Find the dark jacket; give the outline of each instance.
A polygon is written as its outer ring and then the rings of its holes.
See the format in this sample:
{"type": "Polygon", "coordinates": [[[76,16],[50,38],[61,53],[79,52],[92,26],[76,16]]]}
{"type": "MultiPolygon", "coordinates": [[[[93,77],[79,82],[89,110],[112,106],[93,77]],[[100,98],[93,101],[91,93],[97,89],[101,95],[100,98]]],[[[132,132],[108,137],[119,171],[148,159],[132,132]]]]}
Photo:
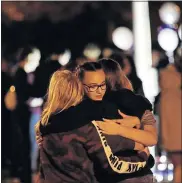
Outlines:
{"type": "MultiPolygon", "coordinates": [[[[131,91],[127,89],[123,89],[119,91],[114,91],[106,93],[104,100],[106,100],[115,104],[120,111],[128,115],[135,116],[136,116],[141,120],[146,110],[152,111],[152,105],[147,98],[146,98],[131,91]]],[[[124,179],[139,177],[151,174],[153,174],[150,168],[152,168],[155,162],[155,161],[152,155],[150,155],[147,162],[147,165],[139,171],[133,172],[135,173],[126,174],[122,174],[122,176],[121,176],[117,174],[113,177],[114,176],[110,176],[108,177],[103,179],[104,176],[101,173],[98,179],[102,182],[113,182],[117,183],[124,179]]],[[[134,157],[138,156],[138,152],[133,150],[127,150],[123,151],[116,152],[115,155],[125,157],[134,157]]],[[[151,120],[153,121],[147,121],[147,124],[152,125],[154,125],[155,121],[151,120]]],[[[143,123],[140,128],[143,129],[143,123]]]]}
{"type": "Polygon", "coordinates": [[[59,69],[61,68],[61,66],[58,61],[57,61],[47,60],[49,61],[40,64],[36,69],[34,73],[34,78],[35,76],[34,82],[32,86],[32,94],[31,92],[32,97],[37,97],[37,98],[41,97],[44,98],[46,94],[49,82],[52,75],[55,72],[59,69]]]}
{"type": "Polygon", "coordinates": [[[14,78],[14,80],[13,80],[16,90],[17,100],[17,104],[18,106],[16,107],[20,107],[25,108],[23,107],[27,106],[26,102],[29,98],[31,94],[31,86],[28,82],[27,77],[28,77],[27,73],[23,69],[19,67],[16,72],[14,78]]]}
{"type": "Polygon", "coordinates": [[[89,100],[85,100],[80,104],[75,107],[72,107],[51,117],[47,126],[41,126],[40,129],[44,137],[43,146],[40,151],[41,175],[39,178],[44,182],[65,183],[69,182],[78,183],[93,183],[97,182],[96,177],[101,173],[102,175],[111,176],[119,173],[122,180],[122,173],[126,174],[137,171],[145,166],[147,158],[146,154],[142,153],[138,155],[127,157],[117,156],[113,155],[120,150],[134,149],[134,141],[125,138],[120,136],[115,136],[103,135],[99,128],[90,122],[93,120],[101,120],[103,117],[108,118],[118,118],[117,107],[105,101],[97,102],[89,100]],[[96,171],[94,175],[93,169],[93,165],[96,171]]]}
{"type": "Polygon", "coordinates": [[[136,116],[140,118],[138,119],[141,119],[145,111],[148,110],[152,111],[152,105],[147,98],[143,97],[142,95],[136,94],[130,90],[126,89],[123,89],[119,91],[114,91],[106,93],[104,100],[106,100],[110,102],[115,104],[121,111],[122,112],[128,115],[136,116]]]}

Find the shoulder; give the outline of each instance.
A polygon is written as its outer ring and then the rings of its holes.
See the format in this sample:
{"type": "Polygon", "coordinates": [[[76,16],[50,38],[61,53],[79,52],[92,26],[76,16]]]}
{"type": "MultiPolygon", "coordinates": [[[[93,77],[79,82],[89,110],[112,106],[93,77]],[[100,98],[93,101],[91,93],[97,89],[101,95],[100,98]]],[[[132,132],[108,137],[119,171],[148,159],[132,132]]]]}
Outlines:
{"type": "Polygon", "coordinates": [[[119,91],[113,91],[106,95],[108,96],[105,98],[112,102],[116,104],[121,111],[129,115],[134,115],[139,117],[140,119],[145,111],[146,110],[152,110],[152,105],[149,101],[149,100],[144,97],[140,95],[137,95],[133,92],[127,89],[123,89],[119,91]]]}
{"type": "Polygon", "coordinates": [[[136,96],[131,90],[125,89],[120,89],[122,90],[108,92],[105,98],[107,98],[105,99],[113,102],[114,102],[118,104],[132,102],[136,102],[137,98],[137,94],[136,96]]]}
{"type": "Polygon", "coordinates": [[[127,103],[138,104],[136,105],[142,106],[140,105],[144,106],[149,109],[152,110],[152,105],[147,98],[141,95],[137,94],[136,94],[132,91],[127,89],[123,89],[119,91],[114,91],[110,92],[110,94],[109,95],[114,98],[116,102],[127,103]]]}
{"type": "Polygon", "coordinates": [[[59,133],[71,131],[79,128],[89,123],[90,122],[86,117],[83,112],[80,112],[80,108],[82,107],[72,107],[68,109],[60,112],[56,114],[51,116],[49,120],[47,125],[46,126],[42,126],[41,125],[40,130],[42,134],[59,133]]]}
{"type": "Polygon", "coordinates": [[[145,106],[147,106],[145,107],[149,110],[152,110],[152,105],[149,100],[145,97],[141,95],[137,94],[136,93],[137,100],[138,98],[138,103],[142,102],[141,103],[145,106]]]}
{"type": "Polygon", "coordinates": [[[118,99],[117,97],[121,98],[126,99],[126,97],[135,97],[135,95],[131,90],[127,89],[120,89],[122,90],[112,91],[108,92],[106,96],[106,98],[108,98],[112,99],[113,97],[113,99],[117,98],[118,99]]]}

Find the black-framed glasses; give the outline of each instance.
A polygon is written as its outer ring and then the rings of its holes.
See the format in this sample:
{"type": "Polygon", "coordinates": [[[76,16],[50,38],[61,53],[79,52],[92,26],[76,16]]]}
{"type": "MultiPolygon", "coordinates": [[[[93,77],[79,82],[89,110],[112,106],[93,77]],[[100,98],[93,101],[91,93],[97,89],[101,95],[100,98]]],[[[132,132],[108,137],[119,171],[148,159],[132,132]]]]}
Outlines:
{"type": "Polygon", "coordinates": [[[84,84],[83,83],[84,87],[85,85],[86,87],[89,92],[93,92],[99,89],[100,87],[102,90],[106,90],[106,83],[102,83],[104,84],[96,85],[89,85],[91,86],[84,84]]]}

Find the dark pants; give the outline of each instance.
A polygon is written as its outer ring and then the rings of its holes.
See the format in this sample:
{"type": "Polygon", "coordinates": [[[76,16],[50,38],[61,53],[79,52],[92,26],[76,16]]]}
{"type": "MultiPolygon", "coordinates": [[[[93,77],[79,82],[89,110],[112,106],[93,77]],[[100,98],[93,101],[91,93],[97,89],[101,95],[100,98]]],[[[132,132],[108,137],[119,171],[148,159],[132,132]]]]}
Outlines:
{"type": "Polygon", "coordinates": [[[2,161],[2,169],[6,169],[7,167],[9,170],[9,164],[11,160],[11,152],[12,140],[11,142],[12,137],[12,133],[10,133],[11,127],[11,121],[10,116],[11,112],[7,110],[3,104],[2,103],[2,108],[1,113],[2,111],[1,122],[1,137],[2,139],[1,144],[1,148],[2,152],[1,150],[2,157],[1,155],[2,161]]]}
{"type": "Polygon", "coordinates": [[[17,177],[20,178],[21,182],[22,183],[31,183],[31,170],[30,151],[30,146],[29,131],[29,127],[30,113],[27,107],[25,106],[23,107],[19,107],[14,111],[12,115],[13,127],[12,131],[13,137],[12,157],[12,166],[11,173],[13,177],[17,177]]]}

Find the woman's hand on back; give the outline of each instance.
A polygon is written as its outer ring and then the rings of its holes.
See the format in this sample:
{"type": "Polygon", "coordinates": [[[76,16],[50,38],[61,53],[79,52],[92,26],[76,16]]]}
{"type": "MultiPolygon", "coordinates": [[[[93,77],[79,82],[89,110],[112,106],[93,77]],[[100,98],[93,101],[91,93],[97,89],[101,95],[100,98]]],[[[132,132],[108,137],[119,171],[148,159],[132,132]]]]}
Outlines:
{"type": "Polygon", "coordinates": [[[103,118],[103,121],[106,122],[114,122],[118,124],[126,127],[129,127],[134,128],[132,127],[140,128],[140,121],[138,117],[134,116],[130,116],[123,113],[119,110],[118,111],[120,115],[123,119],[107,119],[103,118]]]}
{"type": "Polygon", "coordinates": [[[40,129],[40,121],[38,121],[35,126],[36,142],[37,144],[40,149],[43,145],[43,139],[40,132],[39,127],[40,129]]]}
{"type": "Polygon", "coordinates": [[[42,139],[41,135],[36,135],[36,142],[39,148],[41,148],[43,145],[43,137],[42,139]]]}
{"type": "Polygon", "coordinates": [[[110,121],[106,122],[100,121],[94,121],[92,122],[96,123],[96,125],[100,128],[103,133],[110,135],[119,135],[120,130],[121,126],[122,125],[120,125],[115,122],[110,121]]]}

